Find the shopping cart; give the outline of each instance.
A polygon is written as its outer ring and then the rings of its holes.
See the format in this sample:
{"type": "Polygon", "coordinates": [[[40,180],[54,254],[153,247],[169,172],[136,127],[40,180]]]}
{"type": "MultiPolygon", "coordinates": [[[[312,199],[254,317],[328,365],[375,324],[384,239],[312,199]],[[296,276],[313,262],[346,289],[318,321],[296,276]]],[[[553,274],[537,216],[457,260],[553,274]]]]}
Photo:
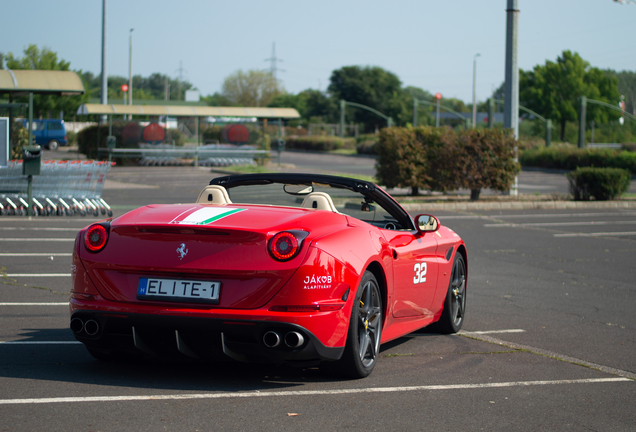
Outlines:
{"type": "MultiPolygon", "coordinates": [[[[108,171],[114,163],[98,161],[51,161],[42,162],[40,175],[33,176],[32,193],[34,214],[45,215],[68,215],[79,214],[83,216],[87,214],[112,216],[112,209],[101,196],[108,171]]],[[[0,214],[19,215],[27,214],[28,205],[27,200],[27,177],[22,174],[22,161],[9,161],[8,167],[0,167],[0,214]]]]}

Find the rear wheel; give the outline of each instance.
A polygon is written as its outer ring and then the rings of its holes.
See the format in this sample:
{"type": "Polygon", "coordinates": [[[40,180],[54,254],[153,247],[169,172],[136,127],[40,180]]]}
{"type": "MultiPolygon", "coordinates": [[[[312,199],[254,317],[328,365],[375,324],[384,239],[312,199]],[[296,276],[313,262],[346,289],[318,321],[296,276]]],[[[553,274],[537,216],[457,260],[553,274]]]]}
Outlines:
{"type": "Polygon", "coordinates": [[[48,149],[53,151],[57,150],[59,146],[59,142],[56,140],[50,140],[47,146],[48,149]]]}
{"type": "Polygon", "coordinates": [[[367,377],[375,366],[379,352],[383,320],[382,319],[383,308],[381,295],[378,283],[374,275],[370,272],[365,272],[357,292],[352,309],[346,345],[342,358],[335,362],[326,362],[322,367],[329,373],[355,379],[367,377]]]}
{"type": "Polygon", "coordinates": [[[453,264],[449,286],[442,315],[438,324],[438,328],[441,333],[448,334],[459,332],[464,322],[466,303],[466,267],[463,256],[457,252],[453,264]]]}

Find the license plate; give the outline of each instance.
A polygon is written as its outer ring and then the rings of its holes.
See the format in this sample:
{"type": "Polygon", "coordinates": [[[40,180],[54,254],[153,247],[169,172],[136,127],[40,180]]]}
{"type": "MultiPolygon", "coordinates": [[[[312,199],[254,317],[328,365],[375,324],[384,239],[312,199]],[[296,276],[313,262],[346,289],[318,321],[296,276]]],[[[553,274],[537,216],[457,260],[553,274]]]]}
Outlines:
{"type": "Polygon", "coordinates": [[[218,303],[220,291],[221,283],[217,281],[203,281],[150,278],[142,278],[139,279],[137,298],[141,300],[153,300],[185,302],[218,303]]]}

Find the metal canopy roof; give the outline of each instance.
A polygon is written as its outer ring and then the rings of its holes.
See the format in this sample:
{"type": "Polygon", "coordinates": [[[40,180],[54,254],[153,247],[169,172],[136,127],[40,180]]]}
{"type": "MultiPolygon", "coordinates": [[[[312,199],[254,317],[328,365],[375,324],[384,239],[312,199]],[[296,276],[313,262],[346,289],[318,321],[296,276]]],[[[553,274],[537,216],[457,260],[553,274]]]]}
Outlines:
{"type": "Polygon", "coordinates": [[[42,93],[66,95],[81,94],[85,92],[81,79],[75,72],[71,71],[28,70],[0,70],[0,93],[42,93]]]}
{"type": "Polygon", "coordinates": [[[199,106],[165,105],[139,105],[103,104],[84,104],[79,107],[77,115],[87,115],[91,114],[100,115],[125,115],[123,114],[156,116],[163,115],[185,117],[245,117],[268,118],[283,119],[300,118],[298,111],[293,108],[240,107],[221,107],[199,106]]]}

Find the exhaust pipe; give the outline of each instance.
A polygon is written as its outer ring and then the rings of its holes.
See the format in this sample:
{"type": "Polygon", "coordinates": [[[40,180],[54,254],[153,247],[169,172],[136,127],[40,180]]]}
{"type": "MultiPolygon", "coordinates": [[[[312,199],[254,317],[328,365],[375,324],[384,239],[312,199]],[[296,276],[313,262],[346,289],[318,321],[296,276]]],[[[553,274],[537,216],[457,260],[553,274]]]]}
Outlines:
{"type": "Polygon", "coordinates": [[[293,331],[286,333],[284,340],[286,345],[291,348],[298,348],[303,345],[304,341],[303,337],[300,333],[293,331]]]}
{"type": "Polygon", "coordinates": [[[87,335],[92,336],[96,335],[98,333],[99,329],[99,325],[97,321],[93,320],[88,320],[84,325],[84,331],[85,331],[87,335]]]}
{"type": "Polygon", "coordinates": [[[84,328],[84,323],[81,319],[77,318],[75,318],[71,320],[70,325],[71,330],[75,333],[80,333],[84,328]]]}
{"type": "Polygon", "coordinates": [[[266,347],[270,348],[274,348],[280,345],[281,340],[279,335],[275,332],[271,331],[267,331],[263,336],[263,342],[266,347]]]}

